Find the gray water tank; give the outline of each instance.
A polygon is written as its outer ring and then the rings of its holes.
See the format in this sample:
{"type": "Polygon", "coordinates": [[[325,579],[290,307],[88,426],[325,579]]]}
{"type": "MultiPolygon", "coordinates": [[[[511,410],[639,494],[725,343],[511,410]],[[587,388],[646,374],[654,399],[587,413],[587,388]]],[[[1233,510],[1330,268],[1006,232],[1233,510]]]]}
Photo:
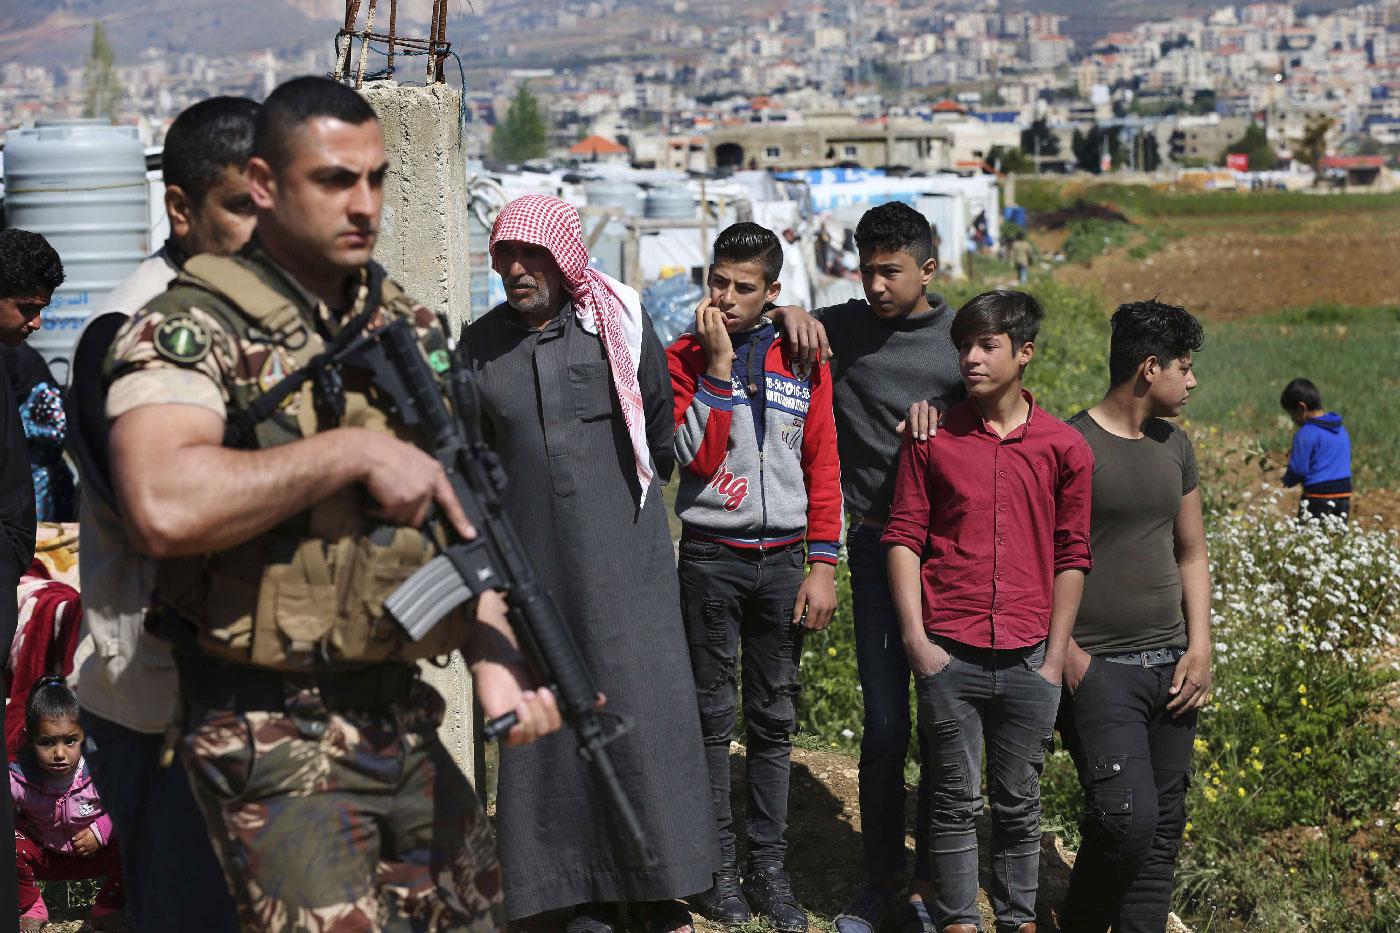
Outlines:
{"type": "Polygon", "coordinates": [[[622,181],[602,180],[585,182],[584,189],[588,206],[605,208],[612,207],[621,208],[626,215],[636,217],[643,216],[645,199],[642,189],[638,185],[622,181]]]}
{"type": "Polygon", "coordinates": [[[114,126],[103,120],[40,121],[32,128],[9,131],[4,153],[5,203],[8,226],[42,234],[61,256],[67,278],[43,313],[42,327],[27,341],[51,363],[62,361],[64,371],[78,333],[103,296],[124,280],[150,252],[148,196],[144,150],[134,126],[114,126]]]}
{"type": "Polygon", "coordinates": [[[662,187],[654,188],[647,193],[645,204],[645,216],[649,218],[690,219],[697,217],[697,206],[695,197],[687,187],[662,187]]]}

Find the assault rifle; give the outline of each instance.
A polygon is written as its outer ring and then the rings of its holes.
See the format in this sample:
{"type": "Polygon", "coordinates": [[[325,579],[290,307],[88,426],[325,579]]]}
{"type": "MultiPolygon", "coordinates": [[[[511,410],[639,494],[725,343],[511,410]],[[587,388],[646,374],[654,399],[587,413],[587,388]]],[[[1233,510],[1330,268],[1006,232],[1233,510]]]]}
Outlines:
{"type": "MultiPolygon", "coordinates": [[[[646,840],[639,820],[616,775],[606,747],[629,729],[629,721],[598,708],[599,692],[580,655],[578,646],[528,559],[504,511],[500,493],[506,480],[498,459],[480,434],[480,409],[475,382],[450,351],[447,381],[455,413],[444,404],[442,387],[425,359],[409,322],[401,317],[362,341],[347,364],[368,370],[376,386],[390,397],[404,426],[419,427],[427,434],[457,498],[479,535],[473,540],[462,540],[443,522],[449,542],[444,552],[420,569],[385,600],[385,610],[418,641],[449,612],[488,589],[501,590],[508,605],[510,622],[536,675],[555,692],[564,718],[574,730],[580,757],[592,767],[626,843],[648,869],[656,866],[656,856],[646,840]]],[[[500,739],[517,722],[514,712],[486,724],[487,740],[500,739]]]]}

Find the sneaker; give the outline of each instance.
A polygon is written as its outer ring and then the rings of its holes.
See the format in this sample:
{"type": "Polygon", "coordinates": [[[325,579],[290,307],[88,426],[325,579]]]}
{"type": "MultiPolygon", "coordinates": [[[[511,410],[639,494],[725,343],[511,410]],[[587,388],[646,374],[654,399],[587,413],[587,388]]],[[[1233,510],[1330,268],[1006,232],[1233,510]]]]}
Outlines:
{"type": "Polygon", "coordinates": [[[743,891],[756,914],[769,918],[776,930],[786,933],[805,933],[808,925],[806,912],[799,906],[793,893],[788,875],[780,865],[751,867],[749,873],[743,884],[743,891]]]}
{"type": "Polygon", "coordinates": [[[880,928],[886,917],[900,897],[896,889],[879,887],[867,883],[863,886],[841,914],[836,917],[835,924],[838,933],[873,933],[880,928]]]}
{"type": "Polygon", "coordinates": [[[713,922],[725,927],[738,927],[752,920],[753,914],[742,892],[737,867],[733,865],[727,865],[714,875],[714,884],[711,889],[691,899],[692,903],[700,914],[713,922]]]}

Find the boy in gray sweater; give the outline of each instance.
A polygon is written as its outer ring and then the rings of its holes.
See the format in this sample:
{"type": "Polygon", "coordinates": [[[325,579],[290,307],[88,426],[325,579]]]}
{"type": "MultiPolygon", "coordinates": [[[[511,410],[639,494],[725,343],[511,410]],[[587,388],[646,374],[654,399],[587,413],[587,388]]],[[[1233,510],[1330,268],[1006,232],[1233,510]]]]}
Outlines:
{"type": "MultiPolygon", "coordinates": [[[[859,800],[867,881],[835,923],[840,933],[872,933],[895,905],[905,866],[903,768],[911,732],[909,694],[910,672],[888,583],[885,546],[879,542],[890,509],[900,437],[906,426],[915,436],[926,436],[935,425],[937,410],[964,398],[958,354],[948,334],[954,314],[940,295],[926,293],[937,267],[928,220],[907,204],[891,202],[872,207],[859,221],[855,234],[865,298],[807,312],[789,305],[772,313],[797,359],[812,363],[829,355],[842,486],[850,522],[847,538],[859,677],[865,703],[859,770],[859,800]]],[[[901,926],[912,933],[934,929],[922,902],[931,876],[924,839],[916,837],[915,877],[901,926]]],[[[927,811],[926,772],[920,772],[919,813],[927,811]]]]}

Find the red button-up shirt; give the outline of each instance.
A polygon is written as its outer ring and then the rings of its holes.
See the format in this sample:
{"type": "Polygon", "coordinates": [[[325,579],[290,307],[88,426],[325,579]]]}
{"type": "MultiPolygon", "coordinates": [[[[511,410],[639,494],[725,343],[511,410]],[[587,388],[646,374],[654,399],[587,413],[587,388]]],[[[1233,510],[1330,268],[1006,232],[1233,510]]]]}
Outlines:
{"type": "Polygon", "coordinates": [[[921,578],[925,630],[971,646],[1013,649],[1032,645],[1047,637],[1053,600],[1053,579],[1058,573],[1073,569],[1088,571],[1093,564],[1089,545],[1093,452],[1079,433],[1034,404],[1031,394],[1022,392],[1031,410],[1027,423],[1003,438],[994,433],[971,399],[951,407],[937,433],[926,441],[904,444],[899,460],[892,510],[882,542],[906,547],[922,556],[921,578]]]}

